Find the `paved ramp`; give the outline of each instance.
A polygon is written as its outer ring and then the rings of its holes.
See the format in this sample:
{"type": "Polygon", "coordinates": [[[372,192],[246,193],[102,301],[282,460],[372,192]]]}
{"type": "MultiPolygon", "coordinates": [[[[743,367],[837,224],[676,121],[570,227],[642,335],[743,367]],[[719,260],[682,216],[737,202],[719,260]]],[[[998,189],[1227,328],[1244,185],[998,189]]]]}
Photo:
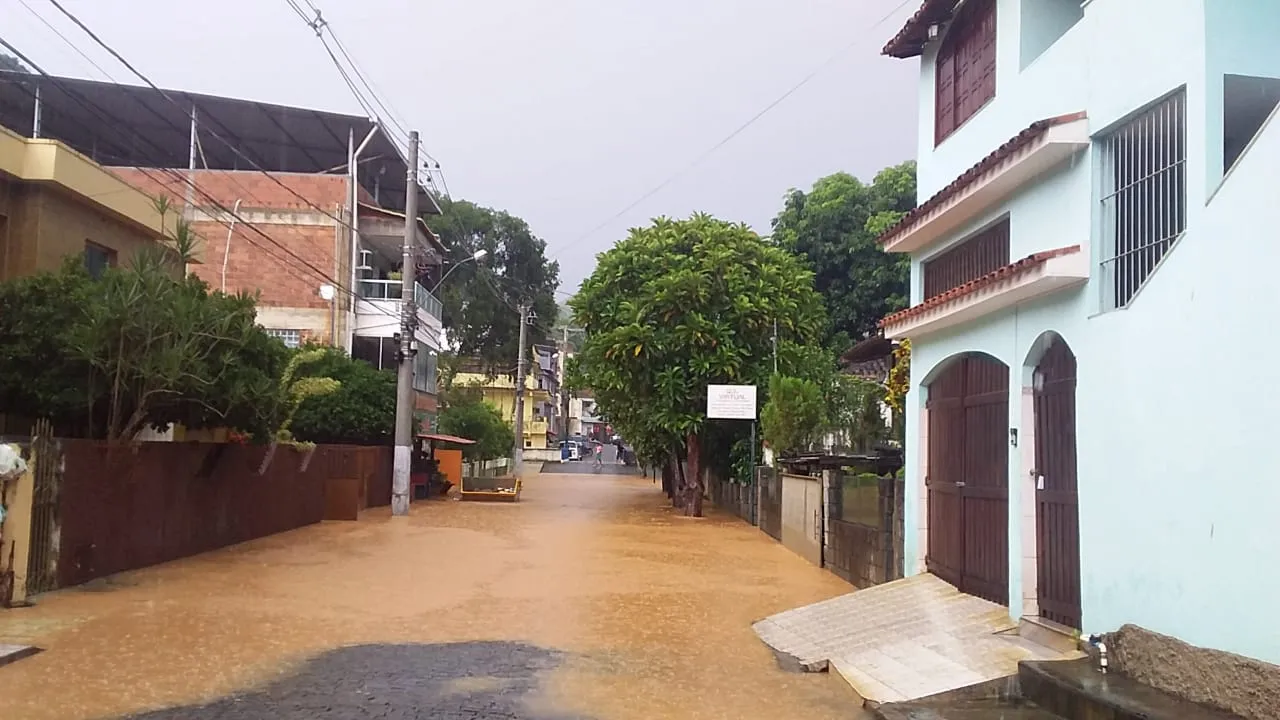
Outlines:
{"type": "Polygon", "coordinates": [[[1029,642],[1013,633],[1018,627],[1002,606],[958,592],[953,586],[927,573],[780,613],[755,623],[753,627],[759,637],[774,650],[809,671],[835,670],[866,700],[877,703],[907,701],[1015,674],[1019,660],[1073,658],[1029,642]]]}

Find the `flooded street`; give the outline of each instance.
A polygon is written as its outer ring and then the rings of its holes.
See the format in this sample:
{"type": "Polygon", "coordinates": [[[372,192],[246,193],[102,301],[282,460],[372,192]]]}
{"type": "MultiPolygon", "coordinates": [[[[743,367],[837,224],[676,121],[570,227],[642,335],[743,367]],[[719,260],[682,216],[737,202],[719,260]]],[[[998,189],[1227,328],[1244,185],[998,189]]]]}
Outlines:
{"type": "Polygon", "coordinates": [[[589,473],[531,475],[519,504],[416,503],[409,518],[392,519],[385,508],[367,513],[358,523],[327,523],[37,598],[39,606],[0,612],[0,641],[35,643],[46,652],[0,669],[0,717],[16,720],[119,717],[154,712],[153,718],[362,717],[675,719],[700,718],[860,718],[857,698],[838,677],[783,673],[749,624],[778,611],[848,592],[849,585],[806,562],[742,521],[712,512],[706,520],[678,517],[650,479],[589,473]]]}

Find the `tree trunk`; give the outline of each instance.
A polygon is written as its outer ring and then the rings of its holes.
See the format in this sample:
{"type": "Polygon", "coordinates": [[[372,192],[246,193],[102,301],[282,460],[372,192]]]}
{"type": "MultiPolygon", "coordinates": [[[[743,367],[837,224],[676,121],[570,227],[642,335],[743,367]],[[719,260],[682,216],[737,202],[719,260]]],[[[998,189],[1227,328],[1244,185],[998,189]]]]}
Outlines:
{"type": "Polygon", "coordinates": [[[672,501],[673,507],[684,509],[685,505],[686,479],[681,459],[679,453],[672,453],[671,460],[674,488],[673,486],[672,501]]]}
{"type": "Polygon", "coordinates": [[[700,442],[697,433],[689,433],[686,442],[688,461],[688,473],[686,491],[685,511],[687,516],[696,517],[703,517],[703,482],[702,465],[700,459],[700,442]]]}
{"type": "Polygon", "coordinates": [[[672,499],[674,495],[674,472],[670,461],[661,465],[662,485],[662,489],[669,499],[672,499]]]}

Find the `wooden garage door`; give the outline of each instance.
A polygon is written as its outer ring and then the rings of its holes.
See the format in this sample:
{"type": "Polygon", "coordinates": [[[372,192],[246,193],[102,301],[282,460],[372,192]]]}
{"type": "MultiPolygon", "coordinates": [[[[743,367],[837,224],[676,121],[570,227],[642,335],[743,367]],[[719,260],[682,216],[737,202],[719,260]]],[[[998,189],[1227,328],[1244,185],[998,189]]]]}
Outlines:
{"type": "Polygon", "coordinates": [[[927,569],[965,592],[1008,605],[1008,428],[1009,368],[988,355],[971,355],[954,362],[929,386],[928,473],[926,480],[928,503],[927,569]]]}
{"type": "Polygon", "coordinates": [[[1075,397],[1076,385],[1076,358],[1065,342],[1059,339],[1049,348],[1037,369],[1035,381],[1037,553],[1037,597],[1041,616],[1070,627],[1081,629],[1081,605],[1075,397]]]}

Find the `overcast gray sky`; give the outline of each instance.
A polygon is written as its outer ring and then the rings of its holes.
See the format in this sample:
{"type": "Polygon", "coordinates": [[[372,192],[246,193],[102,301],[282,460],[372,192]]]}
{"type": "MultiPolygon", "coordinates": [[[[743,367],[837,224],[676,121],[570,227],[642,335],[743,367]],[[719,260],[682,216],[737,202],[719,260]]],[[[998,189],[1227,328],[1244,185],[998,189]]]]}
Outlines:
{"type": "MultiPolygon", "coordinates": [[[[572,291],[593,268],[596,254],[654,215],[684,216],[700,210],[767,230],[785,191],[843,169],[868,181],[879,168],[914,157],[917,62],[882,58],[878,50],[918,5],[916,0],[315,0],[336,34],[394,110],[422,134],[424,148],[441,162],[451,195],[509,211],[526,219],[562,265],[562,290],[572,291]],[[687,166],[820,66],[815,78],[696,167],[614,220],[614,215],[687,166]]],[[[159,86],[350,113],[361,111],[314,34],[283,0],[61,0],[159,86]]],[[[44,0],[0,0],[0,24],[7,38],[52,73],[100,79],[105,77],[32,15],[29,5],[120,82],[138,82],[44,0]]]]}

